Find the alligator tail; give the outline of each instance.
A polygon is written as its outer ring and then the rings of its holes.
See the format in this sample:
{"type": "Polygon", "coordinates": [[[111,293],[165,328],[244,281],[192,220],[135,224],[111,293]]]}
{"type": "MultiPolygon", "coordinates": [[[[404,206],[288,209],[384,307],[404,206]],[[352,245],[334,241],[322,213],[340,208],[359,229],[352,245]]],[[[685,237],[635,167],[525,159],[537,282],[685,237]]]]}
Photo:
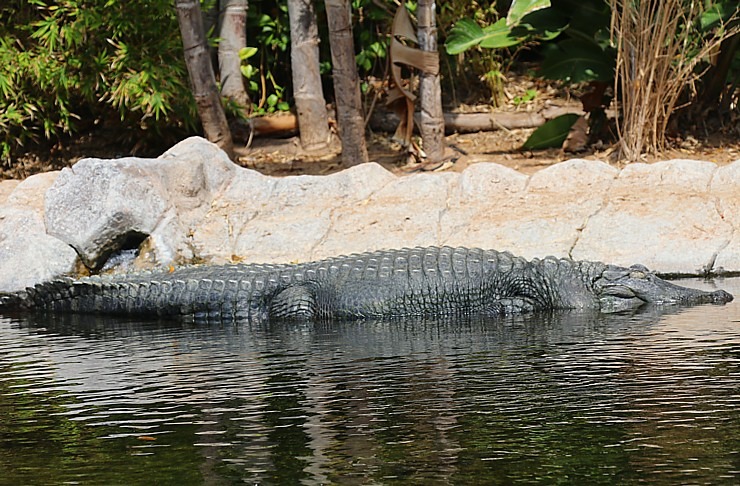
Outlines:
{"type": "Polygon", "coordinates": [[[0,291],[0,311],[4,311],[38,309],[64,309],[69,300],[70,290],[72,279],[63,277],[50,281],[38,284],[33,287],[29,287],[21,291],[4,293],[0,291]]]}
{"type": "Polygon", "coordinates": [[[5,310],[16,310],[27,309],[31,307],[31,301],[27,291],[20,291],[19,292],[5,293],[0,291],[0,311],[5,310]]]}

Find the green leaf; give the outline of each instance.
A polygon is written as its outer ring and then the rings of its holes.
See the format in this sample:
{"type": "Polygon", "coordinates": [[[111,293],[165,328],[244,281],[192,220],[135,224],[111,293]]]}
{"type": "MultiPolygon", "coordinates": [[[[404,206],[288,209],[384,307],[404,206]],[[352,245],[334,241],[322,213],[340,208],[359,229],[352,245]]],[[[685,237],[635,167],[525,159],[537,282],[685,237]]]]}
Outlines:
{"type": "Polygon", "coordinates": [[[550,0],[513,0],[506,19],[506,25],[511,27],[519,24],[523,17],[528,14],[535,11],[550,7],[551,5],[550,0]]]}
{"type": "Polygon", "coordinates": [[[523,149],[535,150],[558,147],[562,146],[569,133],[571,128],[581,115],[569,113],[557,117],[546,122],[535,130],[522,146],[523,149]]]}
{"type": "Polygon", "coordinates": [[[595,43],[578,39],[568,39],[553,45],[546,46],[543,50],[544,59],[540,67],[539,75],[545,78],[576,83],[593,80],[608,82],[614,78],[615,61],[612,51],[603,50],[595,43]]]}
{"type": "Polygon", "coordinates": [[[448,54],[458,54],[478,45],[483,48],[503,48],[513,46],[531,39],[542,39],[549,40],[555,38],[568,26],[566,17],[550,11],[537,11],[526,15],[518,25],[509,26],[506,19],[500,19],[492,25],[482,28],[473,19],[462,19],[455,24],[449,33],[445,46],[448,54]]]}
{"type": "Polygon", "coordinates": [[[281,111],[289,111],[290,107],[288,103],[284,101],[282,101],[277,103],[277,109],[281,111]]]}
{"type": "Polygon", "coordinates": [[[479,44],[483,35],[483,30],[476,22],[471,19],[464,18],[455,23],[450,32],[447,38],[445,45],[447,53],[452,55],[461,53],[474,46],[479,44]]]}
{"type": "Polygon", "coordinates": [[[246,79],[250,79],[255,75],[257,74],[258,70],[253,66],[249,64],[245,65],[240,66],[240,70],[242,74],[246,79]]]}
{"type": "Polygon", "coordinates": [[[506,19],[500,19],[500,20],[484,29],[484,36],[481,41],[480,45],[484,48],[502,48],[516,45],[527,39],[527,32],[519,30],[518,33],[510,28],[506,23],[506,19]]]}
{"type": "Polygon", "coordinates": [[[253,56],[258,52],[258,48],[254,47],[244,47],[239,50],[239,57],[242,61],[249,58],[253,56]]]}
{"type": "Polygon", "coordinates": [[[445,44],[447,52],[452,55],[461,53],[477,45],[486,48],[500,48],[512,46],[521,43],[527,36],[513,36],[511,30],[506,24],[506,19],[501,19],[488,27],[482,28],[474,21],[470,19],[461,19],[452,28],[445,44]]]}
{"type": "Polygon", "coordinates": [[[732,16],[733,10],[731,7],[724,5],[724,2],[720,2],[713,5],[701,14],[699,21],[701,30],[702,32],[706,32],[723,23],[728,21],[732,16]]]}
{"type": "Polygon", "coordinates": [[[536,98],[537,94],[537,90],[533,89],[527,89],[524,95],[519,96],[515,97],[512,101],[516,107],[518,106],[529,102],[536,98]]]}
{"type": "Polygon", "coordinates": [[[277,104],[279,99],[277,95],[273,93],[274,94],[269,95],[266,100],[267,104],[269,107],[273,107],[277,104]]]}

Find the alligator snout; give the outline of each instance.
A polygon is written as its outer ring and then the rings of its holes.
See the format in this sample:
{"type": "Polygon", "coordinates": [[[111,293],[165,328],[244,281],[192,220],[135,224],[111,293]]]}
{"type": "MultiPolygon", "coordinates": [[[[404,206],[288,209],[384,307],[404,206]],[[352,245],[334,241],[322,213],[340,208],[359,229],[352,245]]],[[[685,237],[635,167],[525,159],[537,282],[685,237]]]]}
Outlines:
{"type": "Polygon", "coordinates": [[[734,299],[733,295],[723,290],[717,290],[709,294],[711,299],[711,303],[722,304],[727,303],[733,301],[734,299]]]}

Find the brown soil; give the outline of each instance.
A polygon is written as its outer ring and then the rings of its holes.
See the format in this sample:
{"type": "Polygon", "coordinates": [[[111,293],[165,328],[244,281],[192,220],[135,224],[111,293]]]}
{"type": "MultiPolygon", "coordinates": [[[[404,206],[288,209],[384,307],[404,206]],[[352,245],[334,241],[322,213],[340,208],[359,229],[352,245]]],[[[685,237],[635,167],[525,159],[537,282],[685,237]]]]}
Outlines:
{"type": "MultiPolygon", "coordinates": [[[[419,163],[415,157],[409,155],[397,144],[390,141],[388,134],[373,134],[368,138],[370,160],[375,161],[396,174],[424,171],[461,171],[473,163],[482,162],[495,162],[526,174],[530,174],[562,161],[577,158],[603,161],[619,167],[620,163],[614,160],[614,147],[587,150],[580,153],[565,153],[561,150],[523,151],[519,149],[534,129],[519,129],[508,131],[501,130],[463,134],[453,134],[446,138],[449,147],[447,160],[439,164],[419,163]]],[[[240,164],[266,174],[279,176],[301,174],[328,174],[342,169],[338,146],[326,153],[312,154],[301,151],[298,138],[256,140],[250,149],[242,148],[237,150],[240,164]]],[[[709,161],[723,166],[740,159],[740,141],[727,136],[716,135],[700,142],[692,137],[678,141],[660,157],[645,157],[645,162],[674,159],[689,159],[709,161]]]]}
{"type": "MultiPolygon", "coordinates": [[[[581,153],[565,153],[561,150],[523,151],[519,149],[535,128],[531,128],[510,130],[504,129],[462,134],[453,134],[447,137],[448,153],[444,163],[432,164],[420,162],[397,144],[391,142],[388,133],[373,133],[368,138],[368,149],[371,160],[398,174],[421,171],[461,171],[476,162],[495,162],[528,174],[568,159],[577,158],[600,160],[618,167],[622,165],[617,159],[614,146],[610,144],[590,147],[581,153]]],[[[251,147],[237,150],[239,164],[272,175],[309,174],[329,174],[342,168],[338,144],[326,153],[311,154],[301,150],[299,141],[296,137],[288,139],[256,138],[251,147]]],[[[662,155],[645,157],[645,162],[675,159],[688,159],[703,160],[725,165],[740,159],[740,114],[736,110],[732,115],[732,122],[712,131],[691,127],[695,135],[676,135],[669,139],[670,146],[662,155]]],[[[571,107],[577,111],[583,106],[578,98],[591,89],[587,86],[564,87],[524,74],[508,73],[504,93],[505,101],[493,111],[500,113],[532,112],[539,113],[552,106],[571,107]],[[532,92],[536,92],[536,96],[528,102],[516,102],[532,92]]],[[[472,89],[467,99],[454,101],[446,110],[463,113],[492,111],[490,104],[479,104],[485,95],[472,89]]]]}
{"type": "MultiPolygon", "coordinates": [[[[620,163],[615,160],[614,146],[594,148],[578,153],[565,153],[561,150],[523,151],[519,148],[534,129],[515,129],[450,135],[446,138],[448,147],[447,159],[442,163],[432,164],[418,161],[399,145],[390,141],[389,134],[375,133],[368,136],[368,147],[370,158],[396,174],[424,171],[461,171],[476,162],[496,162],[526,174],[530,174],[564,160],[579,158],[604,161],[618,167],[620,163]]],[[[330,149],[319,153],[303,152],[297,137],[286,138],[256,138],[250,147],[237,148],[237,163],[269,175],[280,176],[302,174],[323,175],[342,170],[339,142],[335,142],[330,149]]],[[[36,147],[14,160],[11,165],[0,167],[0,179],[22,179],[36,173],[57,170],[69,166],[84,157],[117,158],[133,154],[115,142],[116,138],[108,133],[93,133],[48,147],[36,147]]],[[[645,158],[645,162],[682,158],[709,161],[723,166],[740,159],[740,138],[729,133],[715,133],[702,141],[690,136],[672,141],[672,145],[664,154],[645,158]]],[[[166,147],[135,152],[139,156],[158,156],[166,147]]]]}

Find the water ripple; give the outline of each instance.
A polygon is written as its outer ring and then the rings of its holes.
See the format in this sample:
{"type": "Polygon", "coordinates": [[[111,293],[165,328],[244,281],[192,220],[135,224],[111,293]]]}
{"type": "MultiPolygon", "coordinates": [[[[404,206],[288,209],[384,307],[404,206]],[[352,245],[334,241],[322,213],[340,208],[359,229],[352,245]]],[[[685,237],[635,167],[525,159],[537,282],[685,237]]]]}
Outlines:
{"type": "MultiPolygon", "coordinates": [[[[591,484],[646,481],[669,484],[706,482],[730,484],[740,482],[740,304],[646,311],[632,315],[601,316],[574,312],[495,320],[378,322],[310,325],[280,324],[264,327],[204,326],[71,317],[41,320],[0,320],[0,465],[9,484],[74,482],[111,483],[181,482],[185,484],[248,482],[264,484],[381,483],[455,484],[474,483],[549,483],[563,481],[591,484]]],[[[733,293],[740,293],[740,279],[724,281],[734,286],[733,293]]]]}

